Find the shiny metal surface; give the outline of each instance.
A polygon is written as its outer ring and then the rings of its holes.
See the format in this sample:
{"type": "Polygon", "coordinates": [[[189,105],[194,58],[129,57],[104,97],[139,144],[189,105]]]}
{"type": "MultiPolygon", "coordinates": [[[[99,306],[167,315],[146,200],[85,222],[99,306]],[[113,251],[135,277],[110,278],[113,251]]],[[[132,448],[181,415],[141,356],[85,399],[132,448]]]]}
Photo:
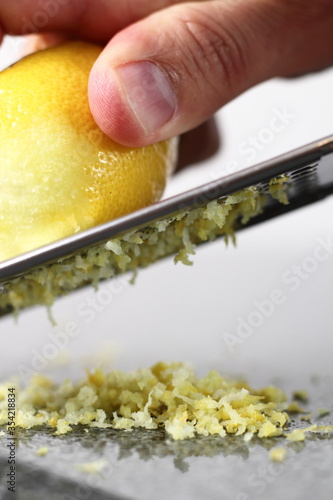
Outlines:
{"type": "Polygon", "coordinates": [[[120,235],[126,231],[144,227],[154,221],[168,217],[184,209],[189,209],[204,205],[213,200],[222,198],[250,186],[264,186],[270,179],[283,174],[290,175],[292,186],[289,195],[289,205],[282,205],[277,202],[270,202],[267,210],[260,216],[253,219],[249,225],[252,225],[321,199],[333,191],[333,135],[276,158],[190,190],[110,222],[88,230],[4,262],[0,263],[0,284],[16,276],[24,274],[34,268],[45,265],[68,256],[75,252],[80,252],[109,239],[120,235]],[[313,175],[308,175],[309,168],[313,175]]]}

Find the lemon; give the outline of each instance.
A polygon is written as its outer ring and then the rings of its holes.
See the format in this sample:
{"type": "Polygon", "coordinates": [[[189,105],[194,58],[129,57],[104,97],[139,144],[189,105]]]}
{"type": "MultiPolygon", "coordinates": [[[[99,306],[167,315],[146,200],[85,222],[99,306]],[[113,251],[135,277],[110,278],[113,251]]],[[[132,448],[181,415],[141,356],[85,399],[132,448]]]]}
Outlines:
{"type": "Polygon", "coordinates": [[[160,199],[168,176],[176,160],[176,140],[172,139],[142,148],[131,148],[120,145],[109,138],[98,128],[90,111],[87,94],[88,79],[91,67],[102,50],[99,46],[82,42],[72,42],[41,51],[26,57],[11,67],[0,73],[0,236],[0,261],[4,260],[72,234],[118,217],[150,204],[160,199]]]}

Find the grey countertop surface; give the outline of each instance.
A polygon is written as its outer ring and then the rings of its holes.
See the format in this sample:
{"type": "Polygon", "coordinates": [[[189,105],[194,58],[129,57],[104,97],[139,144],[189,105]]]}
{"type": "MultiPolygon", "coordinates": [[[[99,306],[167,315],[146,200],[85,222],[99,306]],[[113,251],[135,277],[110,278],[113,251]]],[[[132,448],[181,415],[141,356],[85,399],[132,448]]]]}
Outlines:
{"type": "MultiPolygon", "coordinates": [[[[98,500],[108,499],[131,500],[169,499],[246,500],[263,499],[278,500],[286,498],[296,500],[312,499],[331,500],[333,496],[333,435],[310,434],[304,442],[288,442],[283,438],[254,439],[247,444],[241,437],[228,436],[224,438],[215,436],[176,441],[169,438],[163,430],[149,431],[139,429],[125,431],[90,429],[88,433],[82,428],[78,428],[65,436],[54,436],[51,430],[22,430],[18,433],[17,450],[17,498],[28,500],[48,499],[53,500],[93,499],[98,500]],[[273,463],[269,458],[269,450],[278,445],[288,448],[284,463],[273,463]],[[86,474],[77,467],[81,464],[89,463],[98,461],[101,467],[98,472],[86,474]],[[46,446],[49,450],[46,456],[37,456],[36,451],[42,446],[46,446]]],[[[304,381],[303,387],[309,391],[309,402],[303,407],[308,411],[314,411],[311,422],[323,425],[333,425],[333,378],[325,377],[321,379],[304,381]],[[323,407],[332,411],[328,416],[318,417],[316,411],[323,407]]],[[[8,469],[5,446],[0,446],[0,463],[1,467],[0,498],[12,498],[11,493],[6,492],[5,474],[8,469]]],[[[294,414],[290,423],[290,428],[308,426],[309,422],[301,421],[301,414],[294,414]]],[[[6,437],[2,437],[4,445],[6,437]]]]}

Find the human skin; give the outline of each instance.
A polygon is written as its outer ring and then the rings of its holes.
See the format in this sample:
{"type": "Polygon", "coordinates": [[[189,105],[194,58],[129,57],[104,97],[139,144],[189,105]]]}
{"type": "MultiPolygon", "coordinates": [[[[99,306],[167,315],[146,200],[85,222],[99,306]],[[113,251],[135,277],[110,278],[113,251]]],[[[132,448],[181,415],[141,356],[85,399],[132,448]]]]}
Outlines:
{"type": "MultiPolygon", "coordinates": [[[[96,121],[105,133],[120,143],[135,147],[142,146],[190,131],[201,125],[202,136],[213,137],[204,123],[222,106],[249,88],[272,77],[292,77],[326,68],[333,63],[333,0],[206,0],[187,2],[166,0],[0,0],[0,18],[1,34],[47,33],[46,45],[68,37],[80,38],[104,44],[105,48],[92,69],[89,84],[90,107],[96,121]]],[[[214,140],[205,153],[216,149],[217,135],[214,140]]]]}

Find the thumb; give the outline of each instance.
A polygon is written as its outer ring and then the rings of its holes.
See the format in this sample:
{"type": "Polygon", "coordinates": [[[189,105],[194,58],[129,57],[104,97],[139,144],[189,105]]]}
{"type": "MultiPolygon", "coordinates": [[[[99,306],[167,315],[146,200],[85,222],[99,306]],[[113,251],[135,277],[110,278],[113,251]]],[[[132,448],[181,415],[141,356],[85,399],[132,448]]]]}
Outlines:
{"type": "Polygon", "coordinates": [[[250,87],[270,77],[296,74],[326,65],[333,60],[332,41],[332,25],[333,9],[327,7],[329,2],[318,0],[318,4],[326,5],[326,10],[318,7],[307,13],[306,5],[313,6],[313,0],[298,1],[294,0],[212,0],[175,5],[153,14],[121,31],[110,42],[94,65],[89,79],[89,96],[91,109],[96,121],[105,133],[118,142],[134,147],[147,145],[185,132],[197,126],[208,118],[223,105],[250,87]],[[316,50],[318,39],[322,45],[316,50]],[[322,63],[317,57],[321,53],[322,63]]]}

